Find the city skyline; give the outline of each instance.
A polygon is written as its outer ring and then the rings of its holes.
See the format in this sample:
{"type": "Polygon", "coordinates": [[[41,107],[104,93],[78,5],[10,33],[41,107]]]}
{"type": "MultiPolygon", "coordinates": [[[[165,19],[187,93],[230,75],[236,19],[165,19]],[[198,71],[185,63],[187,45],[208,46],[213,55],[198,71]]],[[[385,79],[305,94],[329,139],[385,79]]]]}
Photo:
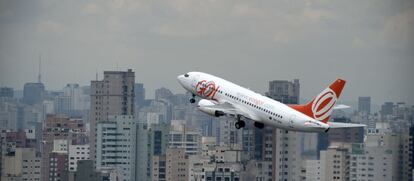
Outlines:
{"type": "MultiPolygon", "coordinates": [[[[177,88],[173,87],[173,88],[161,85],[156,86],[149,90],[146,84],[139,80],[136,80],[136,83],[143,84],[145,91],[146,89],[145,95],[145,99],[155,99],[155,93],[157,89],[165,88],[171,91],[175,94],[184,94],[189,92],[185,90],[179,86],[177,88]]],[[[347,95],[349,96],[342,98],[338,101],[346,104],[350,104],[353,110],[358,110],[358,99],[361,97],[368,97],[372,98],[372,95],[355,95],[355,97],[347,95]]],[[[45,85],[45,91],[64,91],[64,88],[69,85],[78,85],[81,87],[90,87],[91,83],[83,85],[78,82],[72,82],[62,83],[62,87],[52,89],[47,87],[47,84],[42,81],[41,83],[45,85]]],[[[395,102],[393,103],[403,102],[409,104],[413,104],[409,101],[403,100],[387,99],[383,101],[377,100],[373,100],[372,104],[374,111],[379,111],[381,105],[387,102],[395,102]]],[[[300,95],[299,99],[301,103],[305,103],[311,100],[314,95],[312,95],[308,92],[304,92],[302,87],[300,91],[300,95]],[[310,95],[309,97],[305,97],[306,95],[310,95]]],[[[301,84],[305,84],[299,79],[289,79],[285,80],[279,79],[270,79],[262,82],[266,85],[274,81],[288,81],[299,80],[301,84]]],[[[104,78],[104,73],[102,72],[100,73],[95,75],[95,79],[91,79],[90,82],[104,78]],[[99,79],[96,79],[96,75],[98,75],[97,78],[99,79]]],[[[0,86],[7,88],[11,88],[15,91],[21,91],[22,94],[24,86],[20,88],[16,88],[5,85],[0,86]]],[[[119,68],[115,70],[103,70],[106,71],[112,72],[110,71],[124,71],[129,69],[119,70],[119,68]]],[[[264,92],[257,92],[265,96],[267,90],[264,90],[264,92]]],[[[27,82],[23,84],[32,83],[38,83],[35,81],[31,81],[33,82],[27,82]]],[[[248,88],[256,92],[258,91],[250,87],[248,88]]],[[[17,97],[24,95],[17,94],[17,97]]],[[[308,90],[312,92],[317,90],[308,90]]],[[[345,92],[347,87],[345,86],[345,92]]],[[[327,84],[322,86],[329,85],[327,84]]]]}
{"type": "Polygon", "coordinates": [[[139,1],[93,1],[83,2],[63,1],[59,3],[50,0],[25,2],[2,0],[0,8],[0,85],[21,89],[26,82],[37,82],[38,66],[38,56],[42,54],[42,79],[47,89],[57,90],[65,86],[62,82],[89,85],[91,80],[95,80],[96,71],[101,78],[103,70],[125,70],[131,67],[136,73],[137,81],[144,83],[149,93],[163,85],[176,92],[182,91],[175,79],[177,75],[193,70],[214,74],[261,93],[265,92],[268,81],[300,79],[303,87],[302,99],[310,99],[320,88],[338,77],[348,80],[342,99],[351,101],[360,96],[371,96],[374,104],[390,101],[413,103],[414,99],[411,94],[414,90],[412,67],[413,25],[414,3],[410,1],[393,1],[357,2],[351,1],[343,2],[321,1],[279,2],[267,1],[260,3],[245,1],[232,1],[228,2],[208,1],[198,3],[190,1],[155,2],[139,1]]]}
{"type": "MultiPolygon", "coordinates": [[[[199,101],[198,106],[190,103],[191,95],[175,94],[165,88],[155,90],[155,99],[142,100],[143,84],[134,84],[135,72],[129,69],[125,71],[105,71],[102,79],[94,80],[89,90],[74,84],[66,86],[62,92],[46,92],[42,83],[31,83],[25,87],[23,100],[13,96],[12,89],[3,88],[0,97],[0,125],[5,126],[0,129],[0,150],[1,180],[14,180],[20,178],[32,178],[36,180],[68,180],[72,181],[85,180],[135,180],[139,181],[160,180],[174,181],[179,180],[197,181],[208,180],[313,180],[317,181],[334,180],[354,180],[375,178],[379,180],[412,180],[413,142],[414,131],[413,120],[414,106],[402,103],[386,103],[381,106],[380,114],[372,113],[370,99],[363,97],[359,98],[358,110],[350,112],[338,111],[330,118],[333,123],[345,124],[350,123],[362,124],[367,126],[342,129],[331,129],[327,132],[311,133],[276,128],[269,124],[262,127],[257,124],[257,120],[246,119],[246,127],[239,129],[235,118],[223,116],[218,119],[199,107],[207,98],[199,101]],[[18,167],[9,167],[9,163],[15,163],[18,167]]],[[[267,96],[284,104],[296,104],[300,95],[300,81],[296,80],[269,81],[267,96]]],[[[228,96],[234,94],[226,88],[226,83],[222,81],[221,88],[228,96]]],[[[197,76],[193,72],[181,77],[197,76]]],[[[222,98],[223,91],[215,97],[222,98]]],[[[337,84],[331,86],[334,91],[337,84]]],[[[287,115],[288,111],[279,114],[287,115]]],[[[234,101],[239,96],[233,96],[234,101]]]]}

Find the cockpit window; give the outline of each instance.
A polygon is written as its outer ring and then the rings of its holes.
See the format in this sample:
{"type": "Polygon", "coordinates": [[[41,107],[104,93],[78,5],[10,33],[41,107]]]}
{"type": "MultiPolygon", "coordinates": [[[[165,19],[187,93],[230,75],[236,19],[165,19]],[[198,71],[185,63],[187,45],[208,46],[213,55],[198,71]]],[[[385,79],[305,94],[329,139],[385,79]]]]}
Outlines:
{"type": "Polygon", "coordinates": [[[185,73],[187,74],[184,74],[184,77],[189,77],[189,74],[185,73]]]}

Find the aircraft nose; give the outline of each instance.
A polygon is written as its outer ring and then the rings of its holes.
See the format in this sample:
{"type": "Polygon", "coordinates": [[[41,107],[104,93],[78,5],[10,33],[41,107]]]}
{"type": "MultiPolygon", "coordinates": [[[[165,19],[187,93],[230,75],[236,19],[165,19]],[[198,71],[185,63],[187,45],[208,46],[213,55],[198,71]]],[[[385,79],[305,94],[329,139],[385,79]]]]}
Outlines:
{"type": "Polygon", "coordinates": [[[184,75],[181,75],[177,76],[177,79],[180,84],[183,84],[184,75]]]}

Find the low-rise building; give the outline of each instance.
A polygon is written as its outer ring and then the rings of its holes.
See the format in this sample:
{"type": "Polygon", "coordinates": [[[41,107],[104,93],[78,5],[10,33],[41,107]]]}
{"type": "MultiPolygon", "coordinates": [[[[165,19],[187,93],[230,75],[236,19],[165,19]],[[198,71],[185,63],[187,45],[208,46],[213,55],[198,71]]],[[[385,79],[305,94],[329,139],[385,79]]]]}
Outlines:
{"type": "Polygon", "coordinates": [[[15,151],[7,153],[3,159],[3,169],[0,181],[1,180],[4,181],[26,180],[25,181],[41,181],[41,158],[36,153],[35,148],[16,148],[15,151]]]}

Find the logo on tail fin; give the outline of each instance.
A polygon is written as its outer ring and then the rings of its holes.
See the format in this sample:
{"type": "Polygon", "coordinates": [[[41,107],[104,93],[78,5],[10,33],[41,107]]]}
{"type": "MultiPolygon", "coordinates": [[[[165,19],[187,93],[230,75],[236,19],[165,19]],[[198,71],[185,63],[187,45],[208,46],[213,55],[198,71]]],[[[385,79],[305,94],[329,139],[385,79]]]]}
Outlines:
{"type": "Polygon", "coordinates": [[[338,99],[341,93],[346,81],[341,79],[337,79],[336,81],[332,83],[329,87],[324,90],[310,102],[306,104],[300,105],[288,105],[292,108],[312,118],[325,123],[328,122],[329,118],[338,99]]]}
{"type": "Polygon", "coordinates": [[[332,89],[328,88],[327,88],[316,97],[312,103],[312,107],[311,108],[313,115],[313,117],[317,120],[324,122],[325,119],[329,118],[329,117],[331,114],[334,106],[337,101],[337,96],[335,92],[332,89]]]}

